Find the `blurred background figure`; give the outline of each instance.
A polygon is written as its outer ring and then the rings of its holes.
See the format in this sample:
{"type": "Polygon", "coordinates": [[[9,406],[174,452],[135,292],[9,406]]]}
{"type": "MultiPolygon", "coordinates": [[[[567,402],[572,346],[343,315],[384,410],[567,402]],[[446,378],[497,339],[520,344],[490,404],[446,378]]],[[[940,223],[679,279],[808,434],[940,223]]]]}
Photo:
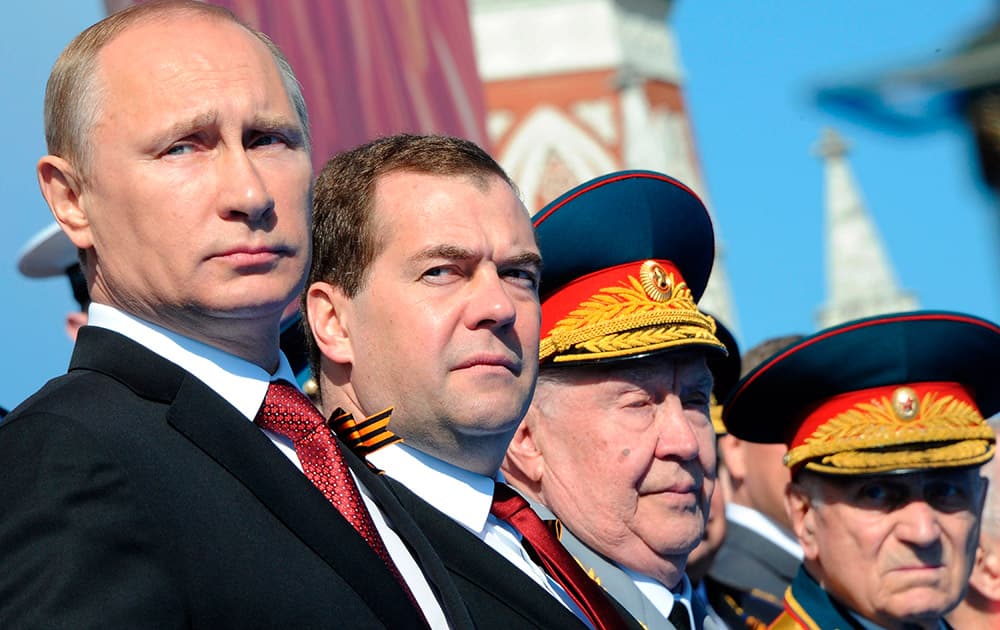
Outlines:
{"type": "Polygon", "coordinates": [[[55,222],[37,233],[25,244],[18,257],[18,269],[21,274],[30,278],[49,278],[63,275],[68,278],[73,297],[80,309],[68,311],[65,321],[65,332],[71,341],[75,341],[78,329],[87,323],[87,313],[90,303],[90,299],[84,275],[80,264],[77,250],[55,222]]]}
{"type": "MultiPolygon", "coordinates": [[[[976,628],[1000,628],[1000,494],[995,485],[998,481],[997,470],[997,461],[995,457],[993,461],[983,466],[983,476],[989,481],[987,496],[981,518],[980,539],[975,561],[965,597],[946,619],[955,629],[976,628]]],[[[994,432],[1000,433],[1000,416],[995,416],[988,421],[994,432]]]]}
{"type": "Polygon", "coordinates": [[[710,415],[716,434],[717,462],[717,481],[711,498],[710,511],[702,540],[689,555],[685,572],[691,581],[695,597],[699,597],[707,607],[709,615],[713,616],[720,630],[729,625],[710,604],[703,579],[708,571],[726,536],[726,506],[730,493],[729,480],[723,459],[717,455],[719,438],[727,433],[722,418],[723,403],[741,376],[741,359],[738,345],[730,330],[716,318],[716,337],[726,345],[727,356],[712,356],[708,358],[708,365],[713,375],[713,385],[710,415]]]}
{"type": "MultiPolygon", "coordinates": [[[[786,450],[784,444],[759,444],[746,441],[727,433],[719,438],[720,459],[724,464],[731,491],[725,508],[726,538],[709,571],[704,587],[710,604],[731,627],[755,628],[771,622],[780,614],[782,597],[794,577],[802,556],[784,508],[784,492],[791,475],[782,460],[786,450]]],[[[741,375],[746,375],[764,360],[798,340],[802,336],[790,335],[767,340],[750,349],[744,357],[741,375]]]]}
{"type": "MultiPolygon", "coordinates": [[[[90,302],[89,294],[76,249],[62,231],[54,222],[34,235],[22,248],[17,258],[17,267],[19,272],[26,277],[39,279],[66,276],[69,280],[73,298],[79,308],[68,311],[65,318],[65,333],[71,342],[75,342],[78,329],[87,323],[87,312],[90,302]]],[[[0,419],[7,415],[7,410],[0,405],[0,419]]]]}

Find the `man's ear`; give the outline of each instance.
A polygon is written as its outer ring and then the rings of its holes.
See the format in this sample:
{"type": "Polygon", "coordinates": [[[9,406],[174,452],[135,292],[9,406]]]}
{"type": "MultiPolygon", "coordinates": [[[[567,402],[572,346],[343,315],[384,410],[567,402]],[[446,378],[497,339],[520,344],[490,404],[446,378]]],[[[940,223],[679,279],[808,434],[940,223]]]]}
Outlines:
{"type": "Polygon", "coordinates": [[[785,508],[795,534],[803,548],[804,558],[808,560],[815,560],[818,555],[818,546],[815,533],[815,521],[816,515],[812,500],[805,486],[793,481],[786,486],[785,493],[785,508]]]}
{"type": "Polygon", "coordinates": [[[66,334],[72,342],[75,342],[79,329],[88,323],[88,315],[86,312],[78,311],[72,311],[67,314],[65,325],[66,334]]]}
{"type": "Polygon", "coordinates": [[[541,482],[544,466],[544,457],[536,442],[535,426],[538,414],[536,409],[531,407],[517,428],[512,439],[509,444],[502,467],[505,477],[514,480],[520,480],[524,483],[536,486],[541,482]]]}
{"type": "Polygon", "coordinates": [[[746,450],[744,447],[744,441],[730,434],[725,434],[718,438],[718,443],[719,458],[724,461],[731,480],[736,483],[741,485],[747,474],[746,459],[746,450]]]}
{"type": "Polygon", "coordinates": [[[985,598],[992,602],[994,606],[1000,605],[1000,546],[992,541],[986,540],[984,536],[977,550],[973,569],[969,579],[969,585],[985,598]]]}
{"type": "Polygon", "coordinates": [[[347,326],[350,301],[340,288],[325,282],[316,282],[308,287],[306,299],[306,316],[316,344],[322,355],[332,362],[343,364],[353,364],[353,349],[347,326]]]}
{"type": "Polygon", "coordinates": [[[40,189],[56,220],[72,243],[79,249],[89,249],[93,244],[88,215],[81,198],[81,181],[75,169],[64,159],[56,156],[48,155],[41,158],[37,165],[37,173],[40,189]]]}

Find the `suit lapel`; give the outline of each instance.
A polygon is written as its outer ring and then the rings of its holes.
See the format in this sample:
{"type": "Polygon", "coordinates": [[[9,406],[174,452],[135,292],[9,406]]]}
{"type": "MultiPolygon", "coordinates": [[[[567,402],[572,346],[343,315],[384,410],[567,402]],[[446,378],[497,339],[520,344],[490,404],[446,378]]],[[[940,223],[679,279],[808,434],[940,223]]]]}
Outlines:
{"type": "Polygon", "coordinates": [[[796,557],[769,539],[738,523],[728,521],[727,542],[770,568],[779,576],[789,582],[794,578],[801,563],[796,557]]]}
{"type": "Polygon", "coordinates": [[[390,521],[394,530],[407,545],[434,591],[444,611],[452,630],[470,629],[475,627],[469,612],[438,553],[413,518],[401,504],[395,495],[386,484],[386,478],[375,473],[349,449],[342,446],[345,459],[355,474],[368,491],[371,497],[390,521]]]}
{"type": "MultiPolygon", "coordinates": [[[[560,529],[560,542],[574,557],[584,570],[602,586],[626,623],[633,628],[645,628],[649,630],[672,630],[674,627],[642,593],[631,579],[617,566],[585,545],[563,525],[560,529]]],[[[538,511],[552,516],[546,507],[535,508],[538,504],[532,501],[530,505],[538,511]]]]}
{"type": "Polygon", "coordinates": [[[471,583],[475,584],[524,617],[541,627],[570,628],[582,627],[582,622],[572,613],[508,561],[446,515],[424,501],[396,480],[385,476],[388,485],[434,545],[443,562],[450,571],[471,583]]]}
{"type": "Polygon", "coordinates": [[[233,407],[203,383],[178,366],[119,334],[98,328],[83,328],[77,343],[70,369],[89,369],[104,373],[121,382],[143,397],[169,404],[167,419],[168,423],[235,477],[292,532],[327,563],[369,606],[390,627],[412,627],[417,614],[397,581],[355,530],[292,463],[277,450],[267,437],[233,407]]]}

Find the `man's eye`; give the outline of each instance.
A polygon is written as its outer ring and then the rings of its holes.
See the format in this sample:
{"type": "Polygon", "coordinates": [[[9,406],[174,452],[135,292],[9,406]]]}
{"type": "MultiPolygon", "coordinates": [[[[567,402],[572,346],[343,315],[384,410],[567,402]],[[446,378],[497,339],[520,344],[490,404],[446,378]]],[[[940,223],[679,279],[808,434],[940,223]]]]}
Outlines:
{"type": "Polygon", "coordinates": [[[858,490],[857,497],[862,506],[878,508],[886,508],[890,509],[900,505],[905,498],[905,492],[896,486],[884,483],[873,482],[862,485],[858,490]]]}
{"type": "Polygon", "coordinates": [[[433,267],[423,272],[421,277],[433,283],[441,283],[449,281],[458,275],[458,271],[452,267],[433,267]]]}
{"type": "Polygon", "coordinates": [[[287,144],[285,138],[278,134],[261,134],[254,138],[250,145],[255,147],[282,144],[287,144]]]}
{"type": "Polygon", "coordinates": [[[640,409],[649,407],[652,405],[652,401],[648,398],[644,397],[636,397],[624,401],[624,407],[634,409],[640,409]]]}
{"type": "Polygon", "coordinates": [[[512,269],[504,272],[504,275],[520,286],[534,290],[538,288],[539,280],[537,272],[526,269],[512,269]]]}
{"type": "Polygon", "coordinates": [[[683,402],[684,406],[690,408],[707,408],[710,403],[710,396],[704,393],[699,392],[693,393],[684,397],[683,402]]]}
{"type": "Polygon", "coordinates": [[[164,153],[164,155],[172,155],[172,156],[188,154],[194,151],[194,145],[190,143],[178,143],[169,147],[164,153]]]}
{"type": "Polygon", "coordinates": [[[945,481],[929,482],[924,489],[924,497],[928,504],[937,509],[944,511],[952,511],[969,507],[971,491],[963,485],[945,481]]]}

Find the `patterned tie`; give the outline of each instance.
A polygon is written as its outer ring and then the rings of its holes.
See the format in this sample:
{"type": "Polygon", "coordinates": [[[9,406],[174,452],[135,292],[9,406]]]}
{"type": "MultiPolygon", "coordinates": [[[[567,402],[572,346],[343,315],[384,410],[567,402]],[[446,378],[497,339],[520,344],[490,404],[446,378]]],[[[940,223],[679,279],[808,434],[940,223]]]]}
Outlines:
{"type": "Polygon", "coordinates": [[[588,576],[572,556],[520,495],[504,484],[496,483],[491,514],[513,526],[523,537],[523,542],[533,550],[548,574],[560,584],[586,615],[596,630],[623,629],[627,627],[624,621],[600,586],[588,576]]]}
{"type": "Polygon", "coordinates": [[[420,608],[390,555],[372,520],[336,441],[319,411],[296,387],[285,381],[270,382],[263,405],[254,420],[257,425],[291,440],[306,476],[365,540],[401,585],[415,607],[420,608]]]}

